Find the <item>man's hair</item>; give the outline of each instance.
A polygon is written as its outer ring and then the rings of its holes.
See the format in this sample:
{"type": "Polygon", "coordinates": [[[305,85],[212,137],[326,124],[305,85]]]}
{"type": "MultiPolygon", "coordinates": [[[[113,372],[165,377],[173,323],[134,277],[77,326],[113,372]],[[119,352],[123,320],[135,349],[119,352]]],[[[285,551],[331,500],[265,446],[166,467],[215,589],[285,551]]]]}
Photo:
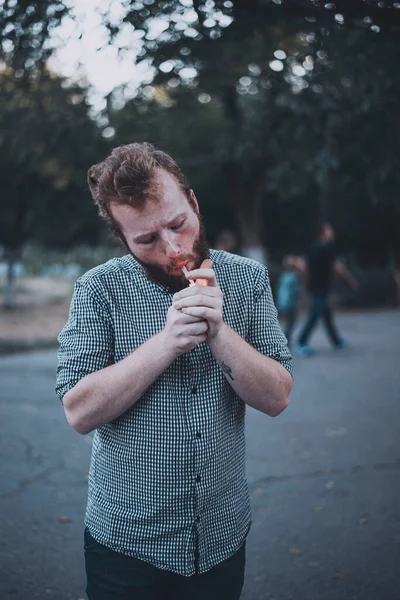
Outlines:
{"type": "Polygon", "coordinates": [[[133,143],[114,148],[109,156],[101,162],[91,167],[88,171],[88,182],[91,194],[100,216],[105,220],[116,234],[121,238],[121,233],[111,214],[110,208],[111,204],[129,205],[134,208],[138,208],[144,205],[147,199],[157,197],[157,190],[156,179],[157,169],[161,169],[172,175],[191,203],[190,190],[186,178],[174,160],[167,154],[157,149],[149,143],[133,143]]]}

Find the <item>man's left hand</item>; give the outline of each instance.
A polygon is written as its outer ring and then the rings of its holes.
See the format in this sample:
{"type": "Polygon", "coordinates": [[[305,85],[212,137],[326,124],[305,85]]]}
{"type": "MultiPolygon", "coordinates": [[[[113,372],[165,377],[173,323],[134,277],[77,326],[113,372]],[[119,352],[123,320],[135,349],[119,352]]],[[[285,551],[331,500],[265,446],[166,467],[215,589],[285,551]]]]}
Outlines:
{"type": "Polygon", "coordinates": [[[208,323],[208,328],[207,339],[211,339],[216,336],[223,324],[222,312],[223,302],[223,294],[218,285],[212,263],[210,259],[204,260],[199,269],[189,271],[186,275],[187,279],[195,280],[195,284],[175,294],[173,298],[174,306],[177,310],[181,310],[185,314],[205,319],[208,323]]]}

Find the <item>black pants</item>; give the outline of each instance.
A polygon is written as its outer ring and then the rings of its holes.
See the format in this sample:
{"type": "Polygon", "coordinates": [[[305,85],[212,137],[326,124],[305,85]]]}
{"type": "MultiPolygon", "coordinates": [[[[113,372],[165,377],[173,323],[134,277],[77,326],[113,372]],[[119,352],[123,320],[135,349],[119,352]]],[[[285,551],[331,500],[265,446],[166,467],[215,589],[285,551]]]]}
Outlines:
{"type": "Polygon", "coordinates": [[[326,294],[310,294],[310,309],[309,314],[299,336],[298,341],[300,345],[306,345],[311,334],[317,323],[320,318],[322,319],[331,342],[334,345],[338,345],[340,341],[340,337],[334,324],[331,308],[326,294]]]}
{"type": "Polygon", "coordinates": [[[245,544],[230,558],[203,574],[186,577],[162,570],[146,562],[116,552],[97,542],[86,528],[85,533],[85,557],[87,580],[87,593],[89,600],[239,600],[243,585],[245,561],[245,544]]]}

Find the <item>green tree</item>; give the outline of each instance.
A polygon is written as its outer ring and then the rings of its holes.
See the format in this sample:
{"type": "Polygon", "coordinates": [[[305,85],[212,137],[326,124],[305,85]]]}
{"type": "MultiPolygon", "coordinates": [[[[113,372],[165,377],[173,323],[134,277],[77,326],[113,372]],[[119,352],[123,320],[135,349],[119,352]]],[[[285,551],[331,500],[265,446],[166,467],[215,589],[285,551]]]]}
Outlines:
{"type": "MultiPolygon", "coordinates": [[[[143,44],[139,59],[150,60],[155,68],[155,85],[180,85],[200,97],[208,94],[212,100],[207,106],[211,112],[217,107],[224,126],[213,135],[214,144],[207,158],[219,171],[224,201],[229,201],[235,214],[245,253],[260,256],[264,229],[267,233],[267,245],[288,243],[285,229],[303,245],[310,239],[313,224],[321,217],[336,218],[340,222],[344,213],[350,216],[359,198],[363,198],[365,207],[377,200],[381,202],[385,186],[386,202],[392,203],[398,181],[397,154],[391,138],[390,148],[383,153],[376,150],[388,137],[388,122],[383,128],[375,115],[393,115],[399,81],[395,68],[397,48],[395,33],[400,21],[400,10],[395,2],[338,1],[334,3],[271,1],[260,0],[147,2],[128,3],[124,24],[129,23],[142,34],[143,44]],[[286,221],[289,215],[299,215],[298,205],[307,210],[295,229],[286,221]],[[369,144],[360,154],[359,141],[367,139],[369,144]]],[[[164,110],[166,118],[172,117],[176,136],[180,108],[164,110]]],[[[197,136],[193,135],[191,153],[197,156],[197,136]]],[[[112,36],[119,32],[119,25],[109,24],[112,36]]]]}
{"type": "Polygon", "coordinates": [[[89,108],[83,91],[79,86],[72,87],[66,86],[61,78],[44,71],[19,79],[6,69],[0,76],[0,169],[3,185],[0,201],[2,216],[0,227],[0,242],[5,249],[11,264],[22,252],[24,244],[30,240],[61,246],[74,241],[80,241],[84,235],[88,241],[95,241],[98,234],[94,209],[87,200],[85,174],[88,166],[106,149],[100,131],[88,115],[89,108]]]}
{"type": "MultiPolygon", "coordinates": [[[[48,43],[51,31],[60,24],[62,19],[68,12],[67,8],[61,1],[47,0],[37,2],[9,0],[3,0],[0,7],[0,59],[5,77],[9,79],[18,78],[20,88],[29,89],[31,75],[43,71],[52,50],[48,43]]],[[[14,262],[16,258],[15,250],[18,245],[17,240],[8,241],[2,241],[6,249],[5,255],[8,261],[8,271],[5,295],[5,306],[12,306],[14,302],[13,284],[14,280],[14,262]]],[[[0,170],[8,179],[10,175],[9,169],[10,163],[6,161],[0,166],[0,170]]],[[[16,210],[16,221],[21,220],[21,203],[16,210]]],[[[11,90],[10,82],[3,79],[4,86],[11,90]]],[[[19,171],[19,178],[24,179],[24,173],[19,171]]],[[[7,92],[2,85],[3,99],[7,92]]],[[[3,140],[8,138],[3,131],[3,140]]],[[[4,109],[2,105],[1,109],[4,116],[4,109]]],[[[2,118],[3,124],[6,119],[2,118]]]]}
{"type": "Polygon", "coordinates": [[[50,35],[68,13],[65,3],[54,0],[27,1],[3,0],[0,10],[0,59],[2,66],[0,73],[0,171],[2,180],[0,238],[8,264],[5,304],[12,307],[14,300],[14,263],[21,255],[25,242],[33,240],[60,246],[85,238],[94,242],[98,234],[94,210],[86,200],[85,172],[87,168],[105,150],[99,129],[89,117],[89,107],[84,89],[77,85],[69,86],[64,79],[48,71],[47,62],[53,51],[50,35]]]}
{"type": "Polygon", "coordinates": [[[61,21],[69,12],[68,6],[62,0],[2,0],[0,7],[0,60],[10,69],[20,77],[32,72],[43,70],[48,59],[52,54],[53,48],[50,42],[50,35],[53,30],[60,25],[61,21]]]}

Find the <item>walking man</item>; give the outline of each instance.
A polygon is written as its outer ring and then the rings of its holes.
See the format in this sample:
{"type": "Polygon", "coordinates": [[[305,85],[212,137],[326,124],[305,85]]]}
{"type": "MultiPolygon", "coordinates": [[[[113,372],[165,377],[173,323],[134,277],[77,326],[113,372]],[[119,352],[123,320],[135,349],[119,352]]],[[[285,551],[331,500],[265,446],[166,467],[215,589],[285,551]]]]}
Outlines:
{"type": "Polygon", "coordinates": [[[342,276],[353,289],[357,289],[358,285],[355,279],[341,262],[336,260],[333,242],[335,238],[334,228],[328,223],[323,223],[319,229],[318,240],[311,248],[306,258],[305,269],[306,283],[310,299],[310,307],[309,314],[300,333],[296,347],[296,351],[299,355],[307,357],[312,356],[316,351],[307,343],[319,319],[322,318],[330,341],[335,348],[341,348],[345,346],[346,342],[344,338],[340,336],[333,321],[332,311],[329,300],[332,278],[334,272],[342,276]]]}
{"type": "Polygon", "coordinates": [[[88,177],[91,193],[100,213],[126,247],[129,253],[86,272],[76,283],[69,319],[60,335],[57,387],[69,424],[82,435],[94,431],[85,526],[85,555],[88,600],[162,600],[239,599],[244,580],[245,541],[250,525],[250,505],[245,473],[244,422],[246,404],[274,417],[287,407],[292,384],[290,354],[278,323],[266,268],[254,261],[221,251],[208,250],[197,200],[173,158],[147,144],[132,144],[116,148],[104,161],[90,169],[88,177]]]}

